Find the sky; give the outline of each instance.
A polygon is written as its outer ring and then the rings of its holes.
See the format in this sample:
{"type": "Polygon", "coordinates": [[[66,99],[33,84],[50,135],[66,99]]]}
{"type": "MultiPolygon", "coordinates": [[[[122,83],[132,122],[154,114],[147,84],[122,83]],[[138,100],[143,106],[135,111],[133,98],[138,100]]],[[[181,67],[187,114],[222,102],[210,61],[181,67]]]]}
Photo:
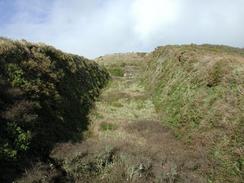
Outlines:
{"type": "Polygon", "coordinates": [[[110,53],[140,51],[152,51],[155,47],[170,44],[189,44],[193,43],[198,44],[222,44],[244,48],[244,0],[0,0],[0,36],[15,39],[23,39],[34,42],[40,42],[52,45],[63,51],[81,55],[89,58],[93,58],[110,53]]]}

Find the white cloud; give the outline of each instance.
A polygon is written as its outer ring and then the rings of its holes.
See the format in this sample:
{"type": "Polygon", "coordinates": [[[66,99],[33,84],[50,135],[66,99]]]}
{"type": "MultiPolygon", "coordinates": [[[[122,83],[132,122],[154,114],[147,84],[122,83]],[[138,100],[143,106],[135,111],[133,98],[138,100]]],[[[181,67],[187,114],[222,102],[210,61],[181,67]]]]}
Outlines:
{"type": "Polygon", "coordinates": [[[147,51],[152,49],[157,46],[166,44],[199,43],[230,44],[228,45],[244,47],[244,38],[243,34],[244,30],[244,12],[242,9],[244,6],[244,0],[206,0],[202,1],[190,0],[91,0],[87,1],[83,0],[55,0],[51,1],[45,0],[16,0],[16,11],[10,22],[2,26],[0,30],[0,35],[19,39],[23,38],[34,41],[46,42],[66,51],[90,57],[94,57],[113,52],[140,51],[147,51]]]}
{"type": "Polygon", "coordinates": [[[135,0],[132,5],[132,13],[134,20],[135,18],[135,23],[134,27],[137,34],[138,33],[142,40],[149,39],[153,34],[157,34],[159,32],[163,29],[175,23],[179,17],[180,15],[180,4],[178,0],[149,0],[151,1],[145,0],[135,0]]]}

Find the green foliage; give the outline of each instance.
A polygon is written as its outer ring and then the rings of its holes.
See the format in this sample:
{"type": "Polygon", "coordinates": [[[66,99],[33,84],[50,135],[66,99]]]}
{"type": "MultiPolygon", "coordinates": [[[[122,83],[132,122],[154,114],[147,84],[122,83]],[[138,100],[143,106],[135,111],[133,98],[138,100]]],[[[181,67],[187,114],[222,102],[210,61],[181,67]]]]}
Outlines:
{"type": "MultiPolygon", "coordinates": [[[[106,84],[109,77],[108,73],[94,62],[79,56],[64,53],[50,46],[29,43],[25,41],[13,41],[5,39],[0,39],[0,122],[0,164],[13,161],[18,162],[28,156],[30,158],[33,156],[43,157],[47,156],[54,143],[80,139],[81,133],[87,127],[87,115],[92,106],[94,101],[99,94],[100,89],[106,84]]],[[[3,173],[2,168],[0,172],[3,173]]]]}
{"type": "Polygon", "coordinates": [[[15,159],[16,161],[18,154],[19,154],[28,150],[31,137],[30,132],[31,131],[24,131],[15,123],[8,123],[5,130],[5,135],[6,139],[1,139],[1,141],[0,154],[1,160],[2,158],[9,159],[15,159]]]}
{"type": "Polygon", "coordinates": [[[8,76],[9,74],[9,80],[10,80],[13,87],[18,87],[24,85],[26,81],[25,81],[23,76],[24,74],[23,70],[16,65],[14,64],[9,63],[11,64],[6,65],[7,69],[6,68],[7,72],[8,76]]]}

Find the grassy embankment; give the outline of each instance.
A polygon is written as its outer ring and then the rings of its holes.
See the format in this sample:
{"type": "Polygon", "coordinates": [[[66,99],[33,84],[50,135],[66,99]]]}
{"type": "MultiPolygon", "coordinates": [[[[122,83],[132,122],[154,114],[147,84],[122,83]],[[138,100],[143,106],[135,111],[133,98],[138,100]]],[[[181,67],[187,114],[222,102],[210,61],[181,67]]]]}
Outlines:
{"type": "Polygon", "coordinates": [[[157,48],[151,55],[150,61],[145,76],[146,81],[145,84],[152,95],[154,104],[162,122],[173,129],[176,136],[183,140],[190,145],[192,145],[196,148],[204,148],[209,154],[209,156],[212,160],[210,179],[214,182],[240,182],[244,180],[243,174],[244,158],[244,52],[240,49],[223,46],[202,45],[202,46],[191,45],[187,46],[169,46],[157,48]]]}

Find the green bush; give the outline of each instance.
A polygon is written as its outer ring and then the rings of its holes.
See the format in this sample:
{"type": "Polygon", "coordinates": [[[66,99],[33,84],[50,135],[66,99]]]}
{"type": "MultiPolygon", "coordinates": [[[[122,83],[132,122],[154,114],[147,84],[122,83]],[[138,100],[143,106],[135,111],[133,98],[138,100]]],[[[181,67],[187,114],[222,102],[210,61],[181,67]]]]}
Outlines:
{"type": "Polygon", "coordinates": [[[109,74],[94,62],[79,56],[64,53],[52,47],[41,44],[34,44],[24,41],[13,41],[5,39],[0,39],[0,130],[0,158],[1,174],[4,170],[2,164],[13,161],[17,162],[26,157],[46,157],[55,143],[80,139],[81,133],[87,127],[87,115],[95,99],[98,95],[100,90],[107,82],[109,78],[109,74]]]}

